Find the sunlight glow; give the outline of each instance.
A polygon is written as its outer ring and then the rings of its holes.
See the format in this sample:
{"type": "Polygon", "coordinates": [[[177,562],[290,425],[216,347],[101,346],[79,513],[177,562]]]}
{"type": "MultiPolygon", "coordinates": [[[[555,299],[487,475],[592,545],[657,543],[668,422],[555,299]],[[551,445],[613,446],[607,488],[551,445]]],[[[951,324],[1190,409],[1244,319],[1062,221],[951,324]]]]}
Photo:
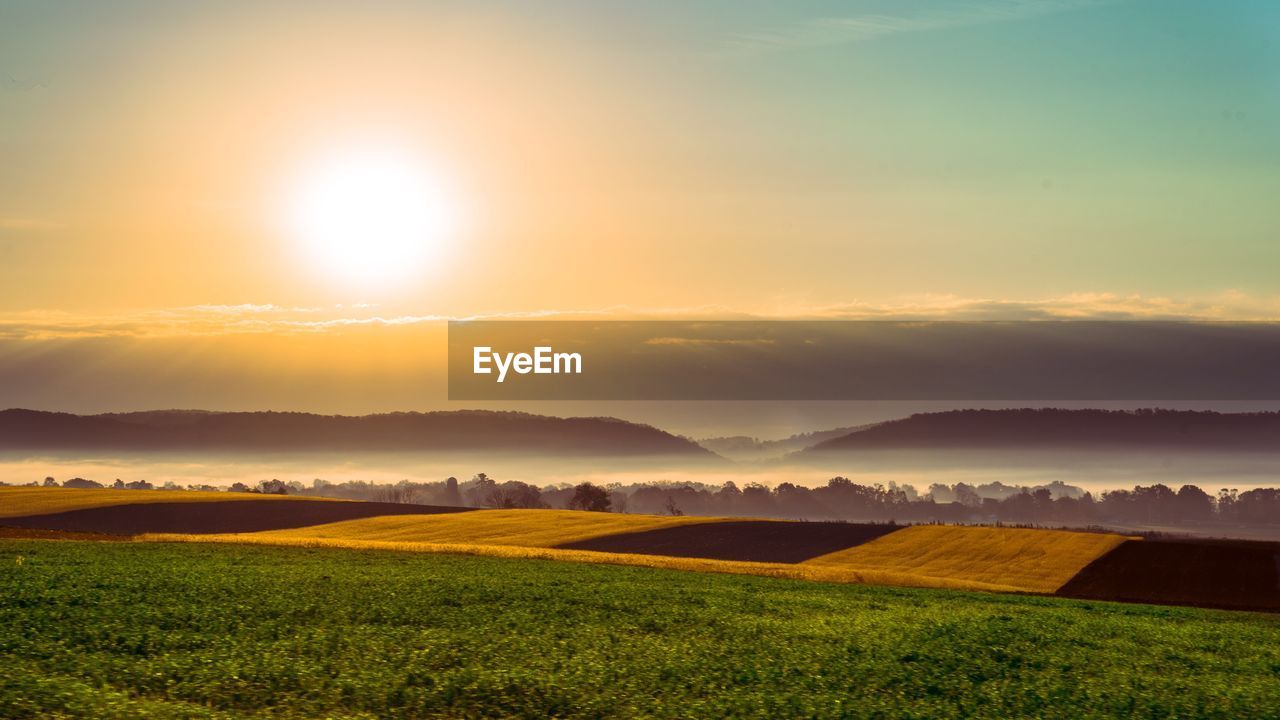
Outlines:
{"type": "Polygon", "coordinates": [[[367,288],[398,284],[423,275],[455,229],[455,207],[442,187],[426,171],[426,165],[404,149],[389,147],[363,147],[326,155],[305,169],[289,192],[283,212],[285,225],[304,257],[330,278],[367,288]]]}

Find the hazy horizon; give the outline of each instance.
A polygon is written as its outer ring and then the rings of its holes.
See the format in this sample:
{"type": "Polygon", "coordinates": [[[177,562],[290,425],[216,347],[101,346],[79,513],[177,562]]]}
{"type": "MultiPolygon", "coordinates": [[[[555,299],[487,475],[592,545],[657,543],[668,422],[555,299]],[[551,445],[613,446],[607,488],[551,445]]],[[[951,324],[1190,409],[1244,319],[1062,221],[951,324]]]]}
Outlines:
{"type": "Polygon", "coordinates": [[[968,409],[1010,409],[1035,408],[1131,410],[1151,408],[1236,413],[1280,411],[1280,401],[1178,401],[1144,402],[1108,401],[1103,402],[1030,400],[1002,402],[890,401],[605,401],[469,402],[441,403],[420,407],[393,406],[362,412],[339,412],[319,407],[166,406],[143,407],[133,406],[88,407],[77,404],[59,407],[12,406],[16,408],[86,415],[174,410],[222,412],[303,412],[324,415],[359,415],[402,412],[423,412],[469,410],[512,411],[559,417],[610,417],[646,425],[695,440],[740,436],[766,441],[786,439],[791,436],[906,418],[913,414],[968,409]]]}

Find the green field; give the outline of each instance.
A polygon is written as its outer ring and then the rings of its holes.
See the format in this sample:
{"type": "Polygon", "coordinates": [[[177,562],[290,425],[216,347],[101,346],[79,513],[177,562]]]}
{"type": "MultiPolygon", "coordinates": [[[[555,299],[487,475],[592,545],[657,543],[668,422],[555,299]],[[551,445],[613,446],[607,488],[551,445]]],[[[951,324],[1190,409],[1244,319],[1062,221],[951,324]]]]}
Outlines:
{"type": "Polygon", "coordinates": [[[687,717],[1144,717],[1280,717],[1280,619],[1273,616],[944,591],[901,589],[520,559],[254,546],[2,540],[0,549],[0,717],[687,717]]]}

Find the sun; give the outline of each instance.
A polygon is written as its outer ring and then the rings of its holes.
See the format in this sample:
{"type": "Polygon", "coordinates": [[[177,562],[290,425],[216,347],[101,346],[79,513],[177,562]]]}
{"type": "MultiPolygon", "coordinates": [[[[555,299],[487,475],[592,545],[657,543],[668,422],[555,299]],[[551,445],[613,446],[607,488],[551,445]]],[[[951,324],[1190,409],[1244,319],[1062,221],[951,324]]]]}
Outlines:
{"type": "Polygon", "coordinates": [[[323,154],[305,167],[287,191],[282,220],[304,259],[333,280],[368,288],[393,286],[421,276],[439,256],[454,229],[456,209],[439,181],[431,176],[424,161],[402,147],[366,146],[323,154]]]}

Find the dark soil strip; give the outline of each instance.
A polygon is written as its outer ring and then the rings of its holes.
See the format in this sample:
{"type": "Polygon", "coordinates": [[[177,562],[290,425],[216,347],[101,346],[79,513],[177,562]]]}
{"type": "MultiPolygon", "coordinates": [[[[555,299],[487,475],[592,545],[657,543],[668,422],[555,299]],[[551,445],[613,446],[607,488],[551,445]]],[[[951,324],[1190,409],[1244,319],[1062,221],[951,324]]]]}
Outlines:
{"type": "Polygon", "coordinates": [[[693,524],[654,530],[612,535],[558,546],[565,549],[761,562],[796,563],[867,542],[900,528],[890,524],[855,524],[824,522],[734,521],[693,524]]]}
{"type": "Polygon", "coordinates": [[[301,500],[249,500],[146,503],[91,508],[50,514],[3,519],[4,526],[125,535],[153,532],[202,534],[250,532],[292,528],[385,515],[430,514],[461,512],[469,508],[389,503],[301,500]]]}
{"type": "Polygon", "coordinates": [[[1280,611],[1280,573],[1277,559],[1280,555],[1280,543],[1209,540],[1142,540],[1126,542],[1086,567],[1058,591],[1058,595],[1077,598],[1246,610],[1280,611]]]}
{"type": "Polygon", "coordinates": [[[132,536],[100,533],[76,532],[27,528],[20,528],[0,526],[0,539],[71,540],[105,542],[122,542],[131,540],[132,536]]]}

